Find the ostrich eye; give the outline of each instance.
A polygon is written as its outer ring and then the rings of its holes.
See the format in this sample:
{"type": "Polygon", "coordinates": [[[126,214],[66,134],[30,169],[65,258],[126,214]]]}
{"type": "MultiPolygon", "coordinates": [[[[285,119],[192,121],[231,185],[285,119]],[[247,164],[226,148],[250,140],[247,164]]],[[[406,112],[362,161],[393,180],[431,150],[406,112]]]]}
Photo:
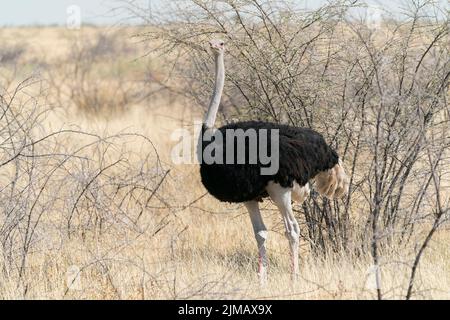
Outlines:
{"type": "Polygon", "coordinates": [[[219,44],[222,46],[225,44],[222,42],[219,44]]]}

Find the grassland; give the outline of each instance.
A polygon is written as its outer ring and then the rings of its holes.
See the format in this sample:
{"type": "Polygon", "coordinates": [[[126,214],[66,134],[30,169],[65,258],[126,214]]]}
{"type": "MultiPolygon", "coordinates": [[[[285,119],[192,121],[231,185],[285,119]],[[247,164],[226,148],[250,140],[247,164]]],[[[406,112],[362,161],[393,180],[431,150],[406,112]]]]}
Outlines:
{"type": "MultiPolygon", "coordinates": [[[[269,281],[266,287],[259,287],[256,272],[256,246],[250,221],[243,206],[220,203],[206,193],[200,182],[197,165],[176,165],[171,162],[170,153],[175,143],[170,137],[175,129],[188,126],[196,119],[201,119],[202,109],[181,96],[160,90],[160,85],[146,80],[150,69],[152,79],[164,80],[167,70],[156,56],[142,57],[146,47],[130,36],[137,32],[133,29],[91,28],[72,30],[53,28],[0,29],[0,38],[5,48],[22,48],[16,60],[0,65],[2,79],[11,89],[19,81],[34,73],[40,83],[27,89],[40,95],[38,103],[46,109],[43,130],[70,128],[100,136],[130,133],[150,138],[160,158],[162,170],[169,170],[156,195],[141,213],[135,208],[127,208],[116,215],[112,205],[105,201],[102,209],[92,209],[95,214],[102,213],[103,227],[91,222],[91,211],[77,213],[72,231],[67,233],[63,227],[66,223],[64,202],[73,198],[70,185],[52,190],[61,199],[61,204],[45,211],[22,272],[20,268],[20,251],[8,257],[4,248],[0,260],[0,298],[53,299],[57,298],[78,299],[213,299],[217,298],[252,299],[371,299],[376,297],[371,256],[331,253],[325,257],[317,257],[310,252],[306,234],[302,234],[301,247],[300,278],[294,284],[290,279],[288,248],[280,215],[267,199],[263,204],[263,215],[270,232],[267,246],[270,260],[269,281]],[[90,42],[102,56],[78,60],[85,73],[75,73],[77,54],[93,52],[79,49],[90,42]],[[107,38],[104,48],[96,46],[100,34],[107,38]]],[[[414,298],[450,298],[450,230],[444,226],[430,244],[420,264],[414,298]]],[[[410,274],[410,266],[416,251],[412,247],[406,250],[402,248],[383,248],[380,253],[381,281],[384,298],[403,299],[410,274]]],[[[127,168],[139,168],[142,164],[140,155],[149,153],[152,161],[156,159],[153,146],[137,136],[117,140],[113,151],[102,150],[107,157],[93,157],[99,161],[113,161],[118,154],[127,159],[127,168]]],[[[64,140],[64,148],[68,150],[90,142],[92,138],[70,133],[64,140]]],[[[364,211],[350,218],[358,225],[367,218],[364,211]]],[[[301,207],[295,207],[303,231],[305,223],[301,207]]],[[[114,168],[110,175],[120,174],[120,168],[114,168]]],[[[429,226],[423,225],[424,235],[429,226]]],[[[7,220],[3,215],[0,225],[7,220]]]]}

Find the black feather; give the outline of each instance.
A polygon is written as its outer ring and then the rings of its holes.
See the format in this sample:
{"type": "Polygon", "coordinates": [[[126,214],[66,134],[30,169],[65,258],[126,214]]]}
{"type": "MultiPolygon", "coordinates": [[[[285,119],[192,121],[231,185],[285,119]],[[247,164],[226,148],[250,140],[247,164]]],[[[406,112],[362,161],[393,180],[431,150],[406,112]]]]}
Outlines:
{"type": "MultiPolygon", "coordinates": [[[[273,123],[254,121],[248,121],[229,124],[219,128],[226,144],[225,129],[255,129],[257,133],[262,129],[267,129],[269,138],[272,129],[279,129],[279,171],[273,175],[261,175],[261,168],[269,166],[261,164],[258,158],[257,164],[248,164],[248,140],[246,140],[246,153],[245,164],[225,164],[226,148],[223,153],[224,164],[207,164],[202,162],[200,166],[201,179],[203,184],[209,193],[221,201],[232,202],[243,202],[253,200],[259,200],[267,196],[266,187],[271,180],[285,187],[293,187],[294,180],[302,187],[318,173],[332,168],[337,164],[339,159],[337,153],[328,146],[321,134],[314,130],[273,123]]],[[[201,151],[212,142],[201,139],[201,151]]],[[[202,127],[202,136],[206,130],[206,127],[202,127]]],[[[270,151],[270,137],[268,147],[270,151]]],[[[258,140],[259,144],[259,135],[257,135],[258,140]]]]}

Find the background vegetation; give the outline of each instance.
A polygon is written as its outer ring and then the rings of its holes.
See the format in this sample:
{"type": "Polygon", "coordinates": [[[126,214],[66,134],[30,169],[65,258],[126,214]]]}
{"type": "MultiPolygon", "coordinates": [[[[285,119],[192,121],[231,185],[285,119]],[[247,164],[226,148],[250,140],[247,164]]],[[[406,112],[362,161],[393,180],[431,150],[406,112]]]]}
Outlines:
{"type": "MultiPolygon", "coordinates": [[[[354,11],[364,9],[364,3],[337,1],[314,11],[304,11],[285,1],[191,1],[176,2],[167,11],[155,12],[146,27],[61,29],[55,28],[1,29],[0,36],[5,43],[0,52],[0,231],[1,249],[0,298],[57,298],[358,298],[448,298],[450,291],[448,234],[450,167],[449,85],[450,69],[448,13],[430,1],[409,1],[401,17],[370,21],[368,17],[356,18],[354,11]],[[262,119],[317,129],[338,150],[351,177],[351,189],[346,199],[330,202],[313,192],[307,202],[295,210],[301,226],[301,275],[298,283],[290,283],[287,244],[279,214],[268,200],[262,211],[269,227],[269,285],[259,289],[256,279],[256,245],[244,206],[219,203],[205,192],[195,165],[175,165],[170,161],[171,133],[178,128],[191,128],[194,120],[202,117],[213,83],[212,60],[206,42],[213,37],[223,38],[226,44],[226,83],[220,121],[224,123],[238,119],[262,119]]],[[[123,6],[140,12],[130,1],[123,6]]]]}

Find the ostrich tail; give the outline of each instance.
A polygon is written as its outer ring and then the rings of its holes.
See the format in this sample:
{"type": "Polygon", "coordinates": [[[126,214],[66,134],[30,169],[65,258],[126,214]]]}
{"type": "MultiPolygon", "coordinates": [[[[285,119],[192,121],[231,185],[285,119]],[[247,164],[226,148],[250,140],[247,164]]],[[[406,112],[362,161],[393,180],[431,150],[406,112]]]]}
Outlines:
{"type": "Polygon", "coordinates": [[[336,198],[340,198],[348,192],[349,186],[349,180],[346,174],[341,161],[339,158],[339,162],[332,168],[328,170],[321,172],[315,176],[315,185],[316,189],[321,195],[325,196],[330,199],[336,198]]]}

